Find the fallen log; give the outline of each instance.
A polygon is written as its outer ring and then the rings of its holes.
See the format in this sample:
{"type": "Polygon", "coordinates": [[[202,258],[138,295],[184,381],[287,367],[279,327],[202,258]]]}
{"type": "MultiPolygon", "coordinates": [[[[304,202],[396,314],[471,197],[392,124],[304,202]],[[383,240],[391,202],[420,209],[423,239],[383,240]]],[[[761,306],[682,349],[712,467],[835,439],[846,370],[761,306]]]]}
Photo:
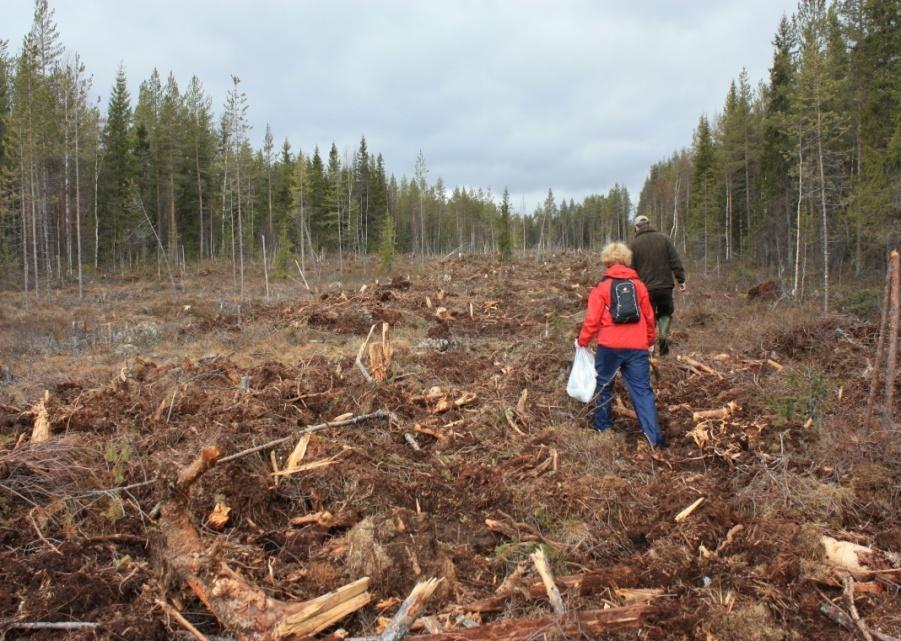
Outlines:
{"type": "Polygon", "coordinates": [[[184,581],[201,602],[214,614],[221,625],[233,633],[241,641],[274,641],[290,637],[314,634],[330,626],[369,603],[371,596],[368,590],[369,578],[365,577],[334,591],[305,602],[285,602],[268,596],[263,590],[244,579],[206,548],[188,510],[189,493],[192,485],[219,460],[220,451],[215,447],[207,447],[192,463],[175,473],[162,474],[165,498],[161,507],[162,558],[166,559],[175,576],[184,581]]]}

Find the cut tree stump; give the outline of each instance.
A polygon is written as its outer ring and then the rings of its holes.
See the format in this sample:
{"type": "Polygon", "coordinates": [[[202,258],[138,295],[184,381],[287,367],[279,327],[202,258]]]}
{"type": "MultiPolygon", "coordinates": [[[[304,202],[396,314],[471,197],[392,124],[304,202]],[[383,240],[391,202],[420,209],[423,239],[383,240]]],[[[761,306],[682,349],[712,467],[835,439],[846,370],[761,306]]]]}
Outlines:
{"type": "Polygon", "coordinates": [[[386,382],[390,376],[393,359],[393,348],[389,336],[389,327],[388,323],[382,323],[382,340],[381,344],[375,343],[369,345],[370,368],[372,378],[377,382],[386,382]]]}
{"type": "Polygon", "coordinates": [[[219,460],[220,453],[217,447],[206,447],[192,463],[173,474],[163,475],[166,497],[161,506],[162,558],[167,560],[172,570],[216,617],[223,627],[229,630],[241,641],[273,641],[291,637],[316,634],[369,603],[371,595],[368,591],[369,578],[365,577],[334,591],[304,602],[286,602],[269,597],[263,590],[244,579],[205,547],[188,509],[189,492],[192,485],[219,460]]]}

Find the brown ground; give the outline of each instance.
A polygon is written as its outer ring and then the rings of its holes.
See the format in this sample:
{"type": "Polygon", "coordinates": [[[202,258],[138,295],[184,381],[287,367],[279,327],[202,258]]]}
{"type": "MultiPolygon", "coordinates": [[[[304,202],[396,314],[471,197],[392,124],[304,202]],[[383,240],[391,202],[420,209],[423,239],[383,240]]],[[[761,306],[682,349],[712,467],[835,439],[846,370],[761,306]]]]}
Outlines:
{"type": "MultiPolygon", "coordinates": [[[[486,258],[466,257],[428,265],[379,284],[359,270],[308,294],[294,282],[279,283],[271,300],[236,301],[231,281],[213,267],[185,278],[178,294],[148,279],[94,284],[81,304],[66,290],[49,303],[27,309],[14,299],[0,310],[3,359],[14,379],[0,388],[0,633],[13,621],[91,621],[102,625],[66,638],[171,639],[181,634],[153,604],[163,596],[208,635],[228,634],[167,568],[150,512],[163,491],[152,483],[123,492],[97,491],[146,481],[168,463],[186,464],[206,445],[216,444],[226,455],[343,414],[388,410],[397,417],[319,432],[312,437],[305,462],[339,456],[335,464],[274,481],[268,452],[216,466],[194,488],[191,506],[200,525],[220,500],[233,510],[222,532],[203,527],[205,539],[231,566],[278,598],[303,600],[369,574],[377,600],[405,596],[417,579],[440,575],[448,579],[427,605],[428,614],[488,597],[537,545],[544,544],[557,576],[613,567],[608,589],[589,596],[563,595],[569,609],[619,604],[614,587],[662,588],[643,627],[610,638],[739,640],[844,639],[850,636],[818,611],[825,598],[845,607],[834,577],[822,564],[821,534],[897,553],[901,550],[899,518],[901,475],[897,427],[862,422],[876,327],[847,316],[822,317],[778,300],[754,300],[699,277],[677,302],[673,353],[654,368],[660,420],[672,446],[661,454],[649,450],[632,418],[620,417],[613,431],[601,435],[587,430],[588,411],[563,392],[585,297],[599,270],[588,256],[571,254],[542,263],[518,261],[504,267],[486,258]],[[355,353],[373,322],[390,322],[395,350],[393,377],[387,384],[366,383],[354,364],[355,353]],[[35,404],[47,388],[52,439],[29,446],[35,404]],[[435,401],[416,399],[435,385],[452,401],[467,392],[478,395],[470,404],[434,415],[435,401]],[[731,401],[739,406],[728,419],[697,428],[691,411],[719,408],[731,401]],[[290,518],[328,510],[339,526],[290,526],[290,518]],[[672,517],[702,495],[705,502],[681,524],[672,517]],[[515,433],[504,414],[516,407],[524,389],[528,400],[511,416],[525,436],[515,433]],[[508,535],[487,528],[486,518],[509,524],[508,535]],[[713,370],[693,369],[675,356],[690,356],[713,370]],[[444,435],[443,441],[413,430],[416,424],[444,435]],[[731,527],[744,527],[715,555],[731,527]],[[416,453],[403,437],[413,432],[422,450],[416,453]],[[238,390],[242,377],[249,377],[249,392],[238,390]],[[436,318],[440,306],[451,318],[436,318]]],[[[901,576],[891,568],[866,580],[874,592],[857,595],[857,608],[870,626],[895,635],[901,634],[901,576]]],[[[550,611],[546,603],[513,598],[503,613],[482,615],[482,620],[528,618],[550,611]]],[[[351,635],[371,634],[381,613],[372,604],[341,623],[351,635]]],[[[63,633],[8,631],[6,638],[62,639],[63,633]]],[[[292,445],[274,450],[282,466],[292,445]]]]}

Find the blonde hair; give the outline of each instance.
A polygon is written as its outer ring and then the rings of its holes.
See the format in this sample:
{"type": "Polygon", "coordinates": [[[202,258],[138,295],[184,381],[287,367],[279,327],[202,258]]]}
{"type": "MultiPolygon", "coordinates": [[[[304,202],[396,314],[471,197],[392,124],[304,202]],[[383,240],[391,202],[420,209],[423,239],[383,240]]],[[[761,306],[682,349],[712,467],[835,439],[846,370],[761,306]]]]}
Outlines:
{"type": "Polygon", "coordinates": [[[605,267],[610,267],[616,264],[622,264],[627,266],[631,266],[632,258],[632,252],[626,244],[619,242],[615,242],[609,244],[604,247],[601,253],[601,259],[605,267]]]}

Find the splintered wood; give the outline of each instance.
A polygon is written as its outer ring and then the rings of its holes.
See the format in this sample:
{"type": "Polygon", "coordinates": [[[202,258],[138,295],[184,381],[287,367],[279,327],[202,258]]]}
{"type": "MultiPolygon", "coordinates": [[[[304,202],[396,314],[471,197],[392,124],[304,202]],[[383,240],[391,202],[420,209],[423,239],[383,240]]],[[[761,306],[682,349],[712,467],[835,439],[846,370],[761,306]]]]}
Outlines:
{"type": "Polygon", "coordinates": [[[386,382],[390,376],[391,368],[393,360],[393,348],[389,336],[389,327],[388,323],[382,323],[382,342],[369,345],[370,366],[372,378],[377,382],[386,382]]]}
{"type": "Polygon", "coordinates": [[[561,616],[565,613],[565,609],[560,592],[556,584],[543,548],[540,547],[530,556],[540,576],[545,588],[549,600],[555,612],[561,616]]]}
{"type": "Polygon", "coordinates": [[[33,413],[35,417],[34,424],[31,436],[31,442],[35,444],[44,442],[48,440],[50,436],[50,423],[46,405],[49,400],[49,391],[45,391],[43,397],[33,408],[33,413]]]}
{"type": "Polygon", "coordinates": [[[189,492],[193,484],[220,459],[220,453],[217,447],[206,447],[191,464],[179,470],[174,481],[163,485],[169,489],[161,507],[162,551],[175,575],[185,582],[203,604],[214,614],[221,624],[242,641],[274,641],[287,638],[314,634],[327,628],[369,603],[372,595],[368,592],[369,578],[365,577],[334,591],[304,602],[285,602],[268,596],[262,589],[247,581],[221,561],[218,554],[206,548],[188,510],[189,492]]]}

